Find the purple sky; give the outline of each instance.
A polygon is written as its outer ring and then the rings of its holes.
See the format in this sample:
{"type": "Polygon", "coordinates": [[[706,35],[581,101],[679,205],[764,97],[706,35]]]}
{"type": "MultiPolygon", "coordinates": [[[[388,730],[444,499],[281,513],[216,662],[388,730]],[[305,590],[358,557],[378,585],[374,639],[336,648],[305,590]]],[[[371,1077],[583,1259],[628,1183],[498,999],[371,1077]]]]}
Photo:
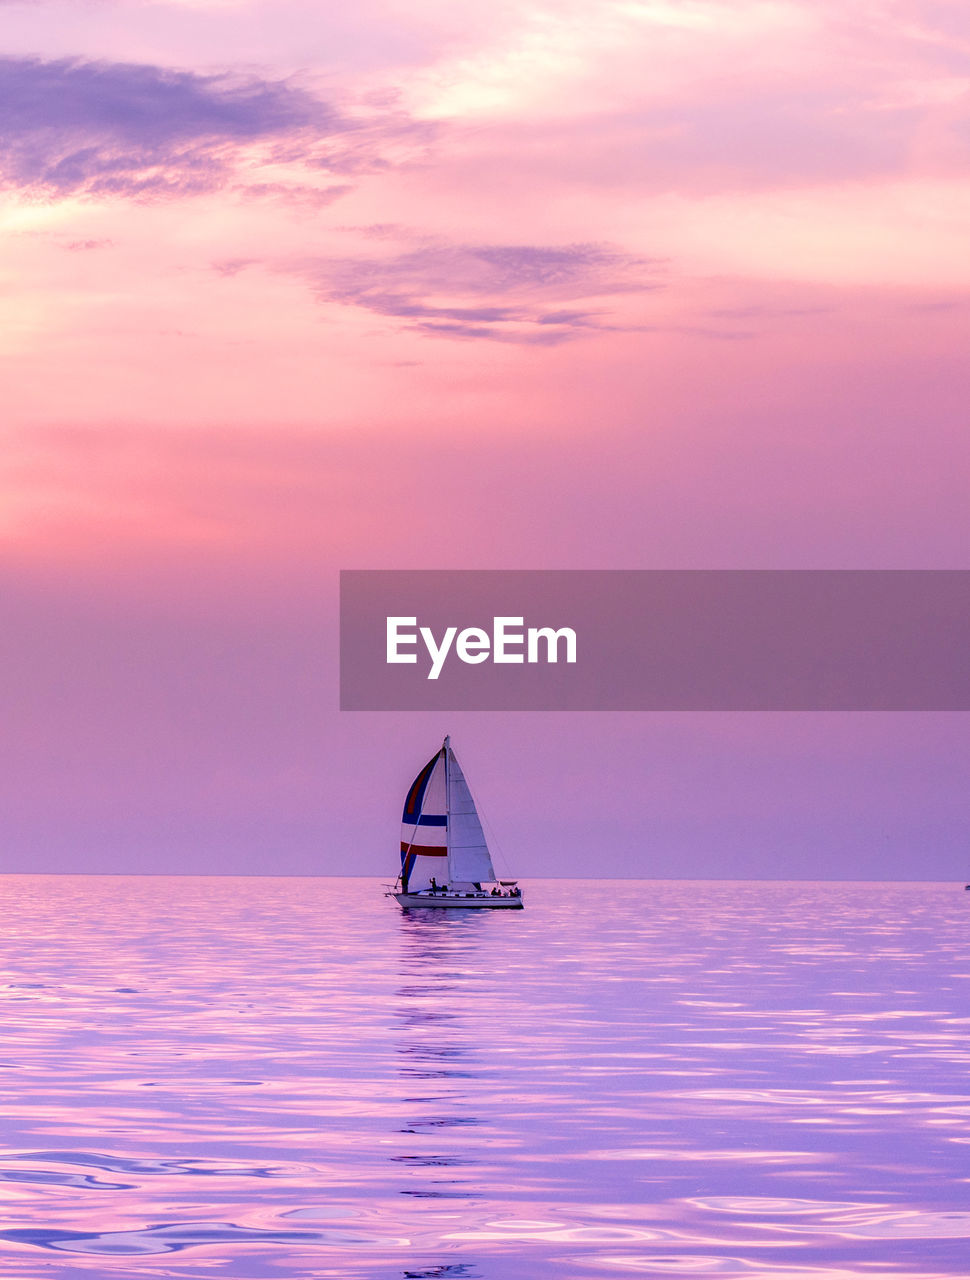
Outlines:
{"type": "Polygon", "coordinates": [[[2,4],[0,151],[0,354],[2,666],[1,870],[393,873],[402,792],[448,730],[512,866],[521,874],[970,878],[966,715],[341,715],[336,709],[336,581],[340,567],[966,568],[967,406],[970,21],[958,6],[931,3],[719,2],[372,0],[339,10],[298,0],[2,4]]]}

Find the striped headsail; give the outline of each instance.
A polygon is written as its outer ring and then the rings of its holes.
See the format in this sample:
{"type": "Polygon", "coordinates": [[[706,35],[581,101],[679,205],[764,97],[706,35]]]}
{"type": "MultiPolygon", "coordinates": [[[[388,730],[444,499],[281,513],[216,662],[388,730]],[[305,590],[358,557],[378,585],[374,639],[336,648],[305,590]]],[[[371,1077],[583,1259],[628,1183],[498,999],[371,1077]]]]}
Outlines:
{"type": "Polygon", "coordinates": [[[401,876],[403,889],[414,891],[429,887],[433,875],[439,884],[447,881],[447,801],[445,771],[445,751],[443,747],[420,771],[409,790],[405,799],[402,821],[401,848],[401,876]]]}

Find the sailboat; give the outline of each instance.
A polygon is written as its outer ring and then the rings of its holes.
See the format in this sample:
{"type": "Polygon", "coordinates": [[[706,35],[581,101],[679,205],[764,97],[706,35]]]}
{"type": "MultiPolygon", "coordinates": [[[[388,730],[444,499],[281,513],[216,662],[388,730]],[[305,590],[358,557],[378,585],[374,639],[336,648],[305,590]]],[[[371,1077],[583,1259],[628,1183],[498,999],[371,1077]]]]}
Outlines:
{"type": "Polygon", "coordinates": [[[401,870],[398,882],[389,892],[403,907],[474,908],[520,909],[524,906],[521,891],[514,880],[497,880],[477,810],[448,736],[440,749],[417,775],[405,798],[401,843],[401,870]]]}

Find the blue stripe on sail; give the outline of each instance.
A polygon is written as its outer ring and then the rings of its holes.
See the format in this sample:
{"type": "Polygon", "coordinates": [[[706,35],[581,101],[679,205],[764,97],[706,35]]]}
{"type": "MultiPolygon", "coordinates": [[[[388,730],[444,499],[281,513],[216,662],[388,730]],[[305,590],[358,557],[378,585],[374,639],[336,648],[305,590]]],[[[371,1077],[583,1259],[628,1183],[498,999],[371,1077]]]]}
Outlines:
{"type": "Polygon", "coordinates": [[[425,766],[414,781],[407,795],[404,806],[403,819],[405,823],[414,823],[414,815],[420,812],[427,786],[435,766],[442,753],[440,750],[425,766]]]}

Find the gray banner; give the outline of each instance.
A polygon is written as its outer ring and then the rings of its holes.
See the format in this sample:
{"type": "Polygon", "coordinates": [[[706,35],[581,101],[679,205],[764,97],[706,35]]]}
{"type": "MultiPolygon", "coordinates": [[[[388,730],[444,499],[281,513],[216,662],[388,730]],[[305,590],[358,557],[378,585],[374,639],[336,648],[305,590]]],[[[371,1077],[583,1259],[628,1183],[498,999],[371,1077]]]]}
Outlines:
{"type": "Polygon", "coordinates": [[[970,710],[970,571],[930,570],[868,571],[651,571],[408,571],[356,570],[341,573],[341,708],[350,710],[970,710]]]}

